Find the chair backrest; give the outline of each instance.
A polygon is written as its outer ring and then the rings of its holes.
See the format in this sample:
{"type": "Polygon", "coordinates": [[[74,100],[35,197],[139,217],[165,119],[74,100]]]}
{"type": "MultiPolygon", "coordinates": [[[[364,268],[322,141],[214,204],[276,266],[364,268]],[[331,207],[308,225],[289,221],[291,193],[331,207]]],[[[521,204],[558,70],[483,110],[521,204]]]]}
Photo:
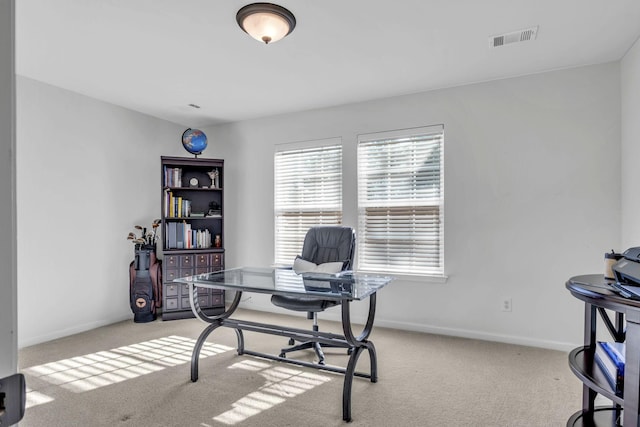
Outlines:
{"type": "Polygon", "coordinates": [[[344,226],[316,226],[309,229],[305,237],[301,257],[306,260],[318,264],[341,261],[343,262],[343,271],[352,268],[355,249],[355,233],[353,228],[344,226]]]}

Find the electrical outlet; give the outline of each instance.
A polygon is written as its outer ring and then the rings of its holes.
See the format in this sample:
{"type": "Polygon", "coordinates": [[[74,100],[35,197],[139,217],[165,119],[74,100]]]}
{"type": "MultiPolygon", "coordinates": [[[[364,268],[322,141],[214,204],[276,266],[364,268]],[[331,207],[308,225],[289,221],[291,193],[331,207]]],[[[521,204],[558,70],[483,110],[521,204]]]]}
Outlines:
{"type": "Polygon", "coordinates": [[[501,306],[501,311],[506,312],[511,312],[512,310],[512,298],[510,297],[506,297],[504,298],[503,298],[501,306]]]}

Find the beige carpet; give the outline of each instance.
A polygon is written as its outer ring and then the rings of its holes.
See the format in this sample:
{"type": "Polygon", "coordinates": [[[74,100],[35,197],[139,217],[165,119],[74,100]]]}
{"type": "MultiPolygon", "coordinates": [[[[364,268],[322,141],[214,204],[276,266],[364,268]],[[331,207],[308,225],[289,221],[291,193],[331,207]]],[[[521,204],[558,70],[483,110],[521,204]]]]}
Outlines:
{"type": "MultiPolygon", "coordinates": [[[[190,349],[205,324],[194,319],[146,323],[123,322],[73,336],[22,349],[19,354],[20,369],[26,376],[28,391],[28,407],[21,427],[90,426],[344,426],[565,426],[569,417],[581,406],[581,384],[570,371],[565,352],[379,328],[375,328],[371,338],[377,348],[379,360],[379,382],[374,384],[364,379],[354,379],[352,410],[353,422],[346,425],[342,420],[341,402],[343,379],[341,375],[235,354],[236,337],[232,329],[218,329],[210,335],[200,362],[200,379],[195,384],[190,381],[190,349]]],[[[276,354],[287,338],[246,332],[246,348],[276,354]]],[[[237,316],[245,319],[301,327],[309,327],[307,319],[240,310],[237,316]]],[[[328,363],[343,365],[347,359],[339,349],[328,350],[328,363]]],[[[320,321],[321,330],[337,330],[338,324],[320,321]]],[[[368,359],[366,353],[360,357],[359,368],[366,371],[368,359]]],[[[312,352],[297,353],[311,361],[312,352]]]]}

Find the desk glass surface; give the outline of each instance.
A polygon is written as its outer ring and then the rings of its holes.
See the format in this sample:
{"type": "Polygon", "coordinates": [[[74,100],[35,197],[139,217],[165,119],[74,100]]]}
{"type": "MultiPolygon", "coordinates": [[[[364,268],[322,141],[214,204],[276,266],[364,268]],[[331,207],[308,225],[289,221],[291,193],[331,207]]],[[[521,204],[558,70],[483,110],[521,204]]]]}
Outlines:
{"type": "Polygon", "coordinates": [[[361,274],[348,271],[333,275],[318,273],[310,273],[296,274],[292,269],[250,267],[245,267],[191,276],[177,279],[173,281],[187,284],[192,283],[199,287],[273,294],[298,296],[303,295],[319,297],[329,300],[363,300],[391,282],[392,278],[387,276],[361,274]]]}

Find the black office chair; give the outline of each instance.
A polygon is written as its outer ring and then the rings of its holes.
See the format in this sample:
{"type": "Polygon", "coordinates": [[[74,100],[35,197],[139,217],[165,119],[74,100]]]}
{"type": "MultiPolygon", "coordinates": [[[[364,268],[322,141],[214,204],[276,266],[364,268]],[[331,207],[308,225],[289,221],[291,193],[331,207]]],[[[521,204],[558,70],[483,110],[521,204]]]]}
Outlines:
{"type": "MultiPolygon", "coordinates": [[[[327,263],[342,262],[341,270],[351,269],[353,262],[355,246],[355,232],[351,227],[339,226],[317,226],[309,229],[305,237],[301,256],[299,258],[317,265],[327,263]]],[[[296,311],[306,311],[308,319],[313,319],[313,330],[318,331],[317,313],[323,311],[327,308],[337,305],[339,301],[323,300],[318,297],[273,295],[271,300],[274,305],[296,311]]],[[[319,364],[324,364],[325,357],[319,342],[308,341],[281,350],[280,357],[285,357],[286,353],[304,349],[314,349],[319,359],[319,364]]],[[[289,345],[295,344],[294,340],[290,338],[289,345]]]]}

